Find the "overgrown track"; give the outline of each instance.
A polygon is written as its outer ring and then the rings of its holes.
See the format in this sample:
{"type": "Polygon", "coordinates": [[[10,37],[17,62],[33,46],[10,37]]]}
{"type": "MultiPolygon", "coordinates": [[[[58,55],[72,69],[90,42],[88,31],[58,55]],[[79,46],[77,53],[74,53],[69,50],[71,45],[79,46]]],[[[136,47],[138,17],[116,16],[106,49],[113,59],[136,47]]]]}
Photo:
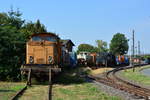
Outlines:
{"type": "Polygon", "coordinates": [[[10,100],[17,100],[18,97],[23,94],[23,93],[27,88],[27,84],[26,86],[14,95],[10,100]]]}
{"type": "MultiPolygon", "coordinates": [[[[11,99],[11,100],[15,100],[19,98],[18,97],[22,95],[29,85],[30,87],[31,85],[31,68],[28,75],[28,81],[25,87],[18,92],[16,92],[18,93],[14,95],[11,99]]],[[[52,100],[52,87],[51,74],[51,69],[49,69],[49,78],[48,91],[48,100],[52,100]]]]}
{"type": "MultiPolygon", "coordinates": [[[[16,93],[10,100],[18,100],[19,97],[22,96],[25,91],[29,86],[27,84],[26,86],[16,93]]],[[[49,84],[48,89],[48,100],[52,100],[52,84],[49,84]]]]}
{"type": "Polygon", "coordinates": [[[128,66],[129,67],[121,67],[108,72],[105,74],[105,77],[100,77],[102,78],[91,76],[89,77],[97,81],[113,87],[127,92],[130,93],[131,93],[137,96],[146,99],[144,100],[149,100],[150,98],[150,90],[137,85],[133,84],[118,77],[117,77],[116,73],[122,70],[131,69],[129,68],[139,67],[137,66],[132,67],[128,66]]]}

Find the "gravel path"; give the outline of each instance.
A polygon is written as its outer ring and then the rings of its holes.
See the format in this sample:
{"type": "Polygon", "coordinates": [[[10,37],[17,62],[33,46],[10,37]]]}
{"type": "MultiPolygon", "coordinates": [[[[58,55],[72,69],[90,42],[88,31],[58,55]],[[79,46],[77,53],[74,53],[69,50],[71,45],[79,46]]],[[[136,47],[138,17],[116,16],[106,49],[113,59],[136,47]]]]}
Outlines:
{"type": "Polygon", "coordinates": [[[109,86],[103,84],[95,81],[92,83],[95,84],[98,88],[102,90],[106,93],[112,96],[117,96],[122,98],[122,100],[145,100],[140,98],[136,96],[135,96],[132,94],[119,90],[109,86]]]}

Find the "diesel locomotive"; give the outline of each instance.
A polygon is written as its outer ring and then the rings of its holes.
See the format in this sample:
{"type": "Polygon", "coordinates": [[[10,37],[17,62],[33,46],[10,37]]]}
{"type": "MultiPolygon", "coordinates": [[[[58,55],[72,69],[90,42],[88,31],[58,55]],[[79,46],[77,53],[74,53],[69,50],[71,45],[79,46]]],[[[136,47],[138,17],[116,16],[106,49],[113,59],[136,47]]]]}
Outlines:
{"type": "Polygon", "coordinates": [[[61,44],[60,39],[56,34],[50,33],[37,33],[39,34],[35,34],[31,35],[29,39],[26,44],[26,64],[24,64],[21,68],[22,73],[24,74],[28,73],[29,69],[32,69],[35,73],[33,74],[41,73],[41,71],[44,75],[46,71],[47,72],[49,68],[53,69],[53,71],[59,71],[61,66],[61,44]]]}

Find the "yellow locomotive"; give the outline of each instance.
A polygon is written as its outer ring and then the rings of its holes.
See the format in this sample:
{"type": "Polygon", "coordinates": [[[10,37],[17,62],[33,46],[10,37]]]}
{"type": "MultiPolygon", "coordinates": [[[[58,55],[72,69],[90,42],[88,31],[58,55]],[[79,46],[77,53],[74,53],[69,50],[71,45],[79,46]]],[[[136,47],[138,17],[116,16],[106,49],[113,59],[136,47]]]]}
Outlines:
{"type": "Polygon", "coordinates": [[[35,34],[31,35],[29,39],[26,44],[26,64],[24,64],[21,68],[21,70],[23,74],[27,74],[29,71],[30,68],[34,74],[37,74],[41,73],[45,74],[45,72],[48,72],[50,68],[54,71],[60,71],[61,59],[61,44],[60,39],[56,34],[50,33],[37,33],[39,34],[35,34]]]}
{"type": "Polygon", "coordinates": [[[50,33],[41,33],[37,34],[33,34],[28,42],[27,41],[26,48],[27,48],[26,51],[26,64],[53,64],[58,65],[60,64],[61,54],[61,48],[60,39],[57,35],[50,33]]]}
{"type": "MultiPolygon", "coordinates": [[[[70,55],[72,51],[72,47],[74,46],[73,42],[70,40],[61,40],[56,34],[52,33],[38,33],[36,34],[32,34],[29,39],[26,43],[26,64],[23,64],[21,67],[21,73],[25,75],[28,75],[28,84],[31,84],[31,75],[33,75],[36,77],[40,77],[44,75],[49,75],[49,77],[50,79],[52,73],[52,77],[55,73],[57,73],[61,71],[61,66],[70,66],[70,64],[72,64],[70,55]]],[[[44,78],[43,76],[42,78],[44,78]]]]}

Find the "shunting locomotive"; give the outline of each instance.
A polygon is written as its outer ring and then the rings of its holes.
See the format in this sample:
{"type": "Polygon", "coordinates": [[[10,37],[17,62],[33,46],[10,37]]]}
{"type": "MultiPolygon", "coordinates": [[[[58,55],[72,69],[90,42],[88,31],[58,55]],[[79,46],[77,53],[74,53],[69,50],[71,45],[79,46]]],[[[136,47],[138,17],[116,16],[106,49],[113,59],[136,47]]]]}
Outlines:
{"type": "Polygon", "coordinates": [[[57,35],[50,33],[40,33],[38,34],[33,34],[29,40],[26,45],[26,64],[39,64],[56,65],[60,65],[61,52],[61,48],[60,39],[57,35]]]}
{"type": "Polygon", "coordinates": [[[27,74],[29,73],[29,69],[32,69],[32,72],[34,72],[34,74],[47,74],[46,72],[50,71],[47,69],[51,68],[52,69],[53,67],[53,72],[58,72],[62,69],[60,68],[61,66],[61,43],[60,39],[56,34],[50,33],[37,33],[39,34],[34,34],[30,36],[28,41],[26,43],[26,64],[22,65],[21,70],[22,74],[27,74]]]}
{"type": "Polygon", "coordinates": [[[31,69],[36,73],[33,74],[46,74],[47,71],[48,73],[48,69],[51,68],[53,72],[58,72],[60,71],[62,66],[71,66],[71,64],[74,64],[71,56],[69,55],[73,55],[73,53],[72,49],[74,45],[72,41],[68,39],[66,40],[61,40],[58,35],[57,35],[53,33],[39,33],[31,35],[29,39],[26,43],[26,64],[24,64],[21,68],[22,74],[27,74],[30,68],[31,69]]]}

